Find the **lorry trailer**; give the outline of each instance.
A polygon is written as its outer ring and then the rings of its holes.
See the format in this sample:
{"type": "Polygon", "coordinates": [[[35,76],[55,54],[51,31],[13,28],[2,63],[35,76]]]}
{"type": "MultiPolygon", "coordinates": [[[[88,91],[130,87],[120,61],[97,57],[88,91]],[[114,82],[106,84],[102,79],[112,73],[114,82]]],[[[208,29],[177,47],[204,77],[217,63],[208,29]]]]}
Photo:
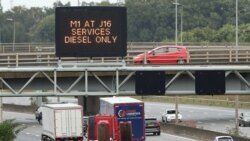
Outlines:
{"type": "Polygon", "coordinates": [[[62,141],[66,140],[79,141],[83,141],[83,119],[82,121],[83,114],[83,110],[82,106],[76,104],[66,103],[64,104],[47,104],[42,107],[43,125],[43,129],[42,133],[41,138],[42,141],[62,141]]]}
{"type": "Polygon", "coordinates": [[[116,117],[118,121],[118,125],[119,127],[121,123],[127,122],[131,124],[132,130],[132,140],[135,141],[144,141],[145,139],[145,126],[144,108],[144,104],[143,102],[133,98],[127,97],[107,97],[103,98],[100,98],[100,112],[98,112],[102,115],[111,115],[116,117]]]}

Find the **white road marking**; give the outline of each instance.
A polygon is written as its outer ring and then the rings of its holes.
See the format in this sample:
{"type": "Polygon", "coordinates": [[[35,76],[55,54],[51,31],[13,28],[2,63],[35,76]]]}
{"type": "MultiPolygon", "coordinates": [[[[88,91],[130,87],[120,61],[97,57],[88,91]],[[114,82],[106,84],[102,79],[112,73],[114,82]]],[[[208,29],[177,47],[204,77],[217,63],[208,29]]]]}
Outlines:
{"type": "Polygon", "coordinates": [[[215,123],[211,123],[211,126],[215,126],[216,124],[215,123]]]}
{"type": "Polygon", "coordinates": [[[162,134],[168,135],[166,136],[171,136],[177,138],[183,139],[191,141],[198,141],[193,139],[192,139],[179,136],[169,134],[163,133],[162,134]]]}
{"type": "Polygon", "coordinates": [[[27,132],[24,134],[31,136],[40,137],[42,135],[36,134],[32,134],[28,132],[27,132]]]}
{"type": "MultiPolygon", "coordinates": [[[[193,109],[198,110],[196,109],[203,110],[217,111],[230,112],[228,113],[233,113],[236,111],[233,111],[234,109],[229,110],[228,108],[228,110],[224,109],[220,109],[217,107],[210,107],[212,108],[208,107],[198,107],[194,105],[195,106],[185,105],[179,104],[180,108],[185,109],[185,108],[188,109],[193,109]]],[[[165,104],[163,103],[148,103],[147,101],[147,104],[151,104],[161,106],[165,104]]]]}

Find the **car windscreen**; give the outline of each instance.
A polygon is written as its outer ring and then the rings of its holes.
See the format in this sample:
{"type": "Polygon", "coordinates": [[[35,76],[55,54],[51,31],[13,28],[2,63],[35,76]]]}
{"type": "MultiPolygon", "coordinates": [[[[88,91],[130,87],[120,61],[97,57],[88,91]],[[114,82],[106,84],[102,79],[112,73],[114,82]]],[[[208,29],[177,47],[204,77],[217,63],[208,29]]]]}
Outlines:
{"type": "Polygon", "coordinates": [[[219,141],[234,141],[230,138],[221,138],[219,139],[217,140],[219,141]]]}
{"type": "Polygon", "coordinates": [[[167,111],[167,114],[175,114],[177,112],[174,110],[171,110],[167,111]]]}
{"type": "Polygon", "coordinates": [[[248,112],[243,114],[245,115],[243,116],[250,117],[250,112],[248,112]]]}
{"type": "Polygon", "coordinates": [[[155,119],[146,119],[145,121],[146,125],[151,125],[152,124],[153,125],[157,123],[157,120],[155,119]]]}
{"type": "Polygon", "coordinates": [[[148,123],[155,123],[156,121],[156,119],[146,119],[145,122],[148,123]]]}

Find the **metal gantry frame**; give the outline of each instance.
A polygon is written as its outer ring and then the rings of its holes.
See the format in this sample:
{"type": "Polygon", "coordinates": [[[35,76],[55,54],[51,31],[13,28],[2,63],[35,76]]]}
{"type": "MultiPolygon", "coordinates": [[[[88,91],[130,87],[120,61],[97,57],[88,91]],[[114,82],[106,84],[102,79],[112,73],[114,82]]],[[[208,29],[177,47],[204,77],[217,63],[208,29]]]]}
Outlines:
{"type": "MultiPolygon", "coordinates": [[[[196,65],[198,66],[190,65],[178,65],[156,66],[149,66],[146,65],[142,66],[101,66],[79,67],[68,67],[70,66],[65,67],[61,66],[57,67],[27,67],[5,68],[0,68],[0,74],[5,73],[33,73],[26,83],[24,83],[20,89],[15,89],[2,77],[0,77],[0,82],[2,83],[3,87],[0,93],[0,97],[19,97],[42,96],[94,96],[110,96],[135,95],[135,89],[127,90],[121,90],[121,87],[129,81],[134,75],[136,71],[164,71],[168,73],[174,74],[172,78],[166,83],[165,90],[166,88],[165,95],[194,95],[196,90],[188,91],[168,91],[168,89],[182,74],[186,74],[193,80],[195,80],[194,72],[200,70],[223,70],[227,73],[225,73],[226,78],[229,74],[234,73],[240,81],[250,89],[250,82],[240,73],[242,72],[250,74],[250,66],[246,65],[196,65]],[[31,82],[39,76],[40,79],[41,75],[48,80],[53,85],[53,89],[44,91],[38,90],[30,90],[26,87],[31,84],[31,82]],[[71,72],[79,74],[75,81],[67,88],[62,88],[58,83],[58,72],[71,72]],[[106,91],[89,91],[89,77],[93,77],[103,86],[106,91]],[[108,76],[113,75],[115,76],[115,88],[110,88],[101,78],[104,74],[108,76]],[[85,86],[84,91],[78,91],[72,89],[84,78],[85,86]],[[100,71],[102,75],[99,76],[100,71]],[[123,78],[121,81],[121,76],[123,78]]],[[[226,90],[226,94],[250,94],[250,90],[242,90],[226,90]]]]}

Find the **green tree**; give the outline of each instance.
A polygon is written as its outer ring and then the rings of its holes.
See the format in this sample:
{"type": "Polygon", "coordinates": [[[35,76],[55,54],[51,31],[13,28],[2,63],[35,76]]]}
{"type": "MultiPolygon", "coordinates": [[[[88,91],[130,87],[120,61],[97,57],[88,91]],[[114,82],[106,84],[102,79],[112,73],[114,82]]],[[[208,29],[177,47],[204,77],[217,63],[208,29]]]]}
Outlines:
{"type": "Polygon", "coordinates": [[[239,31],[239,41],[242,42],[250,42],[250,24],[242,24],[241,26],[240,24],[239,31]]]}
{"type": "Polygon", "coordinates": [[[216,41],[219,42],[234,42],[235,40],[235,26],[233,25],[226,24],[228,25],[225,25],[217,31],[216,37],[216,41]]]}
{"type": "Polygon", "coordinates": [[[0,141],[14,141],[14,138],[15,140],[17,134],[25,128],[24,126],[20,126],[22,125],[18,123],[16,123],[14,119],[9,119],[11,120],[6,120],[0,123],[0,141]]]}
{"type": "Polygon", "coordinates": [[[205,28],[196,28],[188,32],[184,32],[183,35],[183,42],[209,42],[214,41],[214,40],[216,33],[214,30],[208,27],[203,27],[205,28]]]}
{"type": "Polygon", "coordinates": [[[0,15],[3,11],[3,8],[0,2],[0,15]]]}
{"type": "Polygon", "coordinates": [[[96,5],[99,6],[113,6],[113,4],[112,4],[108,1],[103,1],[98,4],[96,5]]]}
{"type": "MultiPolygon", "coordinates": [[[[178,0],[179,4],[178,9],[178,40],[180,40],[180,30],[181,12],[183,16],[183,33],[184,31],[183,41],[193,41],[197,42],[202,41],[230,42],[234,40],[235,32],[234,25],[235,27],[235,1],[231,0],[178,0]]],[[[123,6],[127,7],[127,25],[128,41],[134,41],[138,42],[143,41],[149,42],[156,41],[154,42],[165,41],[174,41],[175,37],[175,5],[173,4],[174,0],[125,0],[125,3],[110,3],[106,0],[99,3],[89,2],[91,3],[82,2],[81,6],[123,6]]],[[[0,24],[1,42],[8,43],[12,42],[13,36],[13,25],[6,21],[7,18],[11,18],[15,20],[16,24],[16,42],[39,42],[54,41],[54,19],[49,15],[54,15],[56,7],[70,6],[70,3],[62,4],[59,0],[50,7],[39,8],[39,7],[29,9],[24,6],[17,6],[8,11],[2,12],[0,7],[0,24]]],[[[250,0],[239,0],[239,41],[246,42],[250,42],[249,35],[248,23],[250,23],[250,0]]]]}
{"type": "Polygon", "coordinates": [[[33,32],[34,34],[32,35],[35,41],[40,42],[54,42],[55,40],[55,15],[53,14],[54,15],[50,15],[46,17],[42,20],[34,27],[33,32]]]}
{"type": "Polygon", "coordinates": [[[128,40],[131,41],[161,41],[166,38],[172,38],[174,31],[173,25],[174,27],[174,22],[175,21],[173,17],[174,15],[174,5],[169,2],[170,1],[162,0],[136,0],[138,1],[130,0],[126,0],[125,3],[126,8],[127,6],[128,29],[128,40]]]}

